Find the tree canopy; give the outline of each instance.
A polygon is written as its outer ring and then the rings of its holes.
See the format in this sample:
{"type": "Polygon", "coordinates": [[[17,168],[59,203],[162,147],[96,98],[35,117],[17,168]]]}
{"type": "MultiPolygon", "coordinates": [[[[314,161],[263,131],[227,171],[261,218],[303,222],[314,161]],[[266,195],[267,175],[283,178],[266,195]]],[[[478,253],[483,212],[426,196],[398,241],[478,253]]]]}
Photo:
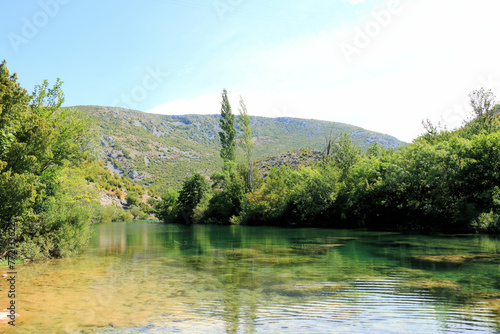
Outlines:
{"type": "MultiPolygon", "coordinates": [[[[51,89],[47,81],[35,88],[34,92],[30,94],[18,84],[16,74],[10,74],[5,61],[0,66],[0,229],[5,230],[9,224],[16,224],[16,239],[20,256],[31,258],[64,256],[85,246],[89,237],[90,211],[82,209],[95,199],[95,194],[85,186],[85,178],[77,173],[70,173],[69,169],[92,157],[95,140],[93,126],[88,117],[75,110],[60,108],[65,98],[61,89],[62,81],[58,80],[51,89]]],[[[0,243],[0,255],[6,247],[6,238],[3,234],[0,243]]]]}

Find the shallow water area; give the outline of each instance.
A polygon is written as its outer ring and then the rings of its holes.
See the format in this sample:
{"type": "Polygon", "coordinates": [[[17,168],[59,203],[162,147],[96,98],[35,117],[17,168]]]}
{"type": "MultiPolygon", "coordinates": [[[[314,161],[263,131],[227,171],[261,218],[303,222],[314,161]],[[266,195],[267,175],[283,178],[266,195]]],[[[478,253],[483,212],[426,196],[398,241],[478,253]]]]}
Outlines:
{"type": "MultiPolygon", "coordinates": [[[[0,332],[31,333],[277,333],[281,332],[330,333],[497,333],[500,321],[500,240],[486,236],[433,236],[372,232],[356,230],[290,229],[267,227],[180,225],[166,225],[155,223],[117,223],[95,226],[96,232],[88,251],[75,258],[25,264],[16,268],[16,312],[20,314],[15,327],[0,322],[0,332]]],[[[8,306],[7,283],[0,284],[0,309],[8,306]]]]}

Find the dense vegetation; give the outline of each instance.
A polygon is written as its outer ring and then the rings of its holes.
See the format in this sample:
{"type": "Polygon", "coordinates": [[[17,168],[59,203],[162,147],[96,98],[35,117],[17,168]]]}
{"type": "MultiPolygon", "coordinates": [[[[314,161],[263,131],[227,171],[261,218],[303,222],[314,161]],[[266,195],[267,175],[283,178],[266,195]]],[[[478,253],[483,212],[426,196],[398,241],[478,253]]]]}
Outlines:
{"type": "MultiPolygon", "coordinates": [[[[6,232],[10,224],[16,223],[16,240],[19,252],[22,257],[37,258],[64,256],[79,250],[88,242],[91,217],[91,202],[96,196],[92,188],[87,187],[83,176],[70,167],[90,158],[93,136],[88,117],[81,113],[69,109],[63,110],[59,108],[64,99],[59,79],[53,88],[49,88],[46,81],[30,95],[18,84],[16,75],[10,75],[4,60],[0,66],[0,201],[0,228],[6,232]]],[[[6,233],[2,233],[0,249],[3,254],[7,244],[6,233]]]]}
{"type": "Polygon", "coordinates": [[[51,89],[46,80],[30,94],[18,84],[16,74],[10,75],[4,60],[0,66],[0,231],[0,259],[7,255],[9,231],[11,226],[15,226],[15,242],[18,258],[32,260],[67,256],[85,248],[91,235],[91,222],[133,218],[152,213],[154,198],[145,203],[147,193],[144,187],[109,172],[102,163],[97,162],[98,149],[96,132],[91,117],[75,109],[60,108],[64,98],[59,79],[51,89]],[[100,202],[105,194],[110,198],[141,198],[136,204],[137,210],[130,206],[126,212],[119,206],[112,205],[102,206],[100,202]]]}
{"type": "Polygon", "coordinates": [[[349,135],[343,134],[330,138],[320,161],[306,167],[290,168],[284,165],[272,168],[264,180],[257,172],[253,189],[248,186],[248,167],[230,160],[225,162],[221,171],[211,175],[211,188],[206,180],[197,173],[185,179],[180,192],[170,189],[165,193],[160,214],[165,221],[205,223],[335,227],[455,232],[479,232],[498,233],[500,228],[500,125],[497,105],[491,91],[480,90],[469,94],[473,113],[470,120],[458,130],[448,131],[425,122],[426,132],[412,143],[397,150],[381,148],[376,142],[364,151],[351,142],[349,135]]]}

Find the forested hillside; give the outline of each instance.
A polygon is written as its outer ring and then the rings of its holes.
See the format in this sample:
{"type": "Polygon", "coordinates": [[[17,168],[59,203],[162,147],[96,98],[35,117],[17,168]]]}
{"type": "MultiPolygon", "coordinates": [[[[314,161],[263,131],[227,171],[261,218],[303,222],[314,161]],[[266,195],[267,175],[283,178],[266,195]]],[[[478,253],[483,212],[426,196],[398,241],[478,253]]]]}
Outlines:
{"type": "MultiPolygon", "coordinates": [[[[151,114],[120,108],[93,106],[77,106],[76,108],[92,117],[100,132],[101,138],[100,144],[103,150],[102,158],[108,168],[115,173],[129,177],[156,190],[161,190],[168,186],[179,186],[183,179],[194,172],[209,176],[223,164],[219,155],[220,145],[218,133],[220,129],[219,124],[220,115],[195,115],[173,116],[151,114]]],[[[354,143],[365,148],[375,141],[385,148],[397,148],[405,144],[394,137],[370,131],[351,125],[323,121],[286,118],[251,117],[252,139],[255,143],[254,158],[259,159],[296,149],[307,147],[318,150],[324,150],[326,137],[336,136],[344,132],[349,133],[354,143]]],[[[242,156],[237,159],[242,162],[242,156]]]]}

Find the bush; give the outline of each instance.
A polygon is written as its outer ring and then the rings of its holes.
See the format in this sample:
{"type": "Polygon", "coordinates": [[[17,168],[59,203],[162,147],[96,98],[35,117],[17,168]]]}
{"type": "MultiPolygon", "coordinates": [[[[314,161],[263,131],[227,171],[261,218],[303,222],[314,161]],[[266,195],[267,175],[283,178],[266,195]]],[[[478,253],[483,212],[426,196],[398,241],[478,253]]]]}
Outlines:
{"type": "Polygon", "coordinates": [[[140,205],[140,201],[139,196],[135,193],[129,193],[125,198],[126,201],[129,206],[138,206],[140,205]]]}
{"type": "Polygon", "coordinates": [[[172,222],[176,217],[178,213],[178,200],[179,194],[176,190],[172,189],[168,189],[163,195],[157,206],[157,211],[158,211],[157,215],[159,219],[163,220],[166,224],[168,222],[172,222]]]}
{"type": "Polygon", "coordinates": [[[46,211],[38,217],[37,221],[30,223],[25,222],[19,225],[21,237],[18,243],[19,247],[18,254],[21,258],[26,258],[34,260],[38,260],[48,258],[57,258],[69,256],[79,252],[87,246],[91,236],[91,231],[92,217],[94,217],[97,209],[97,203],[88,203],[84,206],[82,202],[69,200],[57,202],[53,201],[46,211]]]}
{"type": "Polygon", "coordinates": [[[229,224],[231,216],[239,215],[245,195],[245,188],[244,181],[239,177],[235,177],[233,180],[225,184],[224,189],[215,193],[209,202],[207,212],[206,214],[207,218],[213,218],[223,224],[229,224]]]}
{"type": "Polygon", "coordinates": [[[500,233],[500,214],[496,213],[492,210],[487,213],[481,213],[477,219],[471,224],[471,228],[477,233],[500,233]]]}
{"type": "Polygon", "coordinates": [[[179,193],[178,202],[179,206],[177,208],[178,213],[177,218],[182,218],[185,223],[190,223],[192,218],[194,208],[196,207],[203,197],[203,196],[209,189],[209,184],[201,174],[197,173],[187,178],[183,183],[181,191],[179,193]]]}
{"type": "Polygon", "coordinates": [[[193,210],[193,222],[198,223],[205,222],[207,218],[207,216],[209,209],[209,204],[213,195],[211,192],[206,192],[203,196],[199,203],[197,205],[193,210]]]}
{"type": "Polygon", "coordinates": [[[290,199],[289,197],[294,183],[292,173],[287,169],[279,169],[273,168],[265,183],[262,187],[247,195],[247,200],[243,202],[242,222],[246,224],[255,225],[267,224],[286,225],[290,223],[289,207],[290,199]]]}
{"type": "Polygon", "coordinates": [[[333,206],[339,190],[340,186],[338,182],[339,176],[339,171],[332,166],[326,165],[318,168],[305,168],[301,169],[297,172],[299,179],[296,186],[290,195],[290,204],[293,208],[292,211],[298,222],[302,225],[310,225],[317,224],[320,220],[326,216],[333,206]]]}
{"type": "Polygon", "coordinates": [[[138,218],[138,217],[141,213],[142,212],[140,208],[134,205],[132,205],[129,209],[130,214],[132,215],[134,220],[138,218]]]}
{"type": "Polygon", "coordinates": [[[128,211],[122,209],[119,215],[119,221],[129,221],[133,220],[133,215],[128,211]]]}

